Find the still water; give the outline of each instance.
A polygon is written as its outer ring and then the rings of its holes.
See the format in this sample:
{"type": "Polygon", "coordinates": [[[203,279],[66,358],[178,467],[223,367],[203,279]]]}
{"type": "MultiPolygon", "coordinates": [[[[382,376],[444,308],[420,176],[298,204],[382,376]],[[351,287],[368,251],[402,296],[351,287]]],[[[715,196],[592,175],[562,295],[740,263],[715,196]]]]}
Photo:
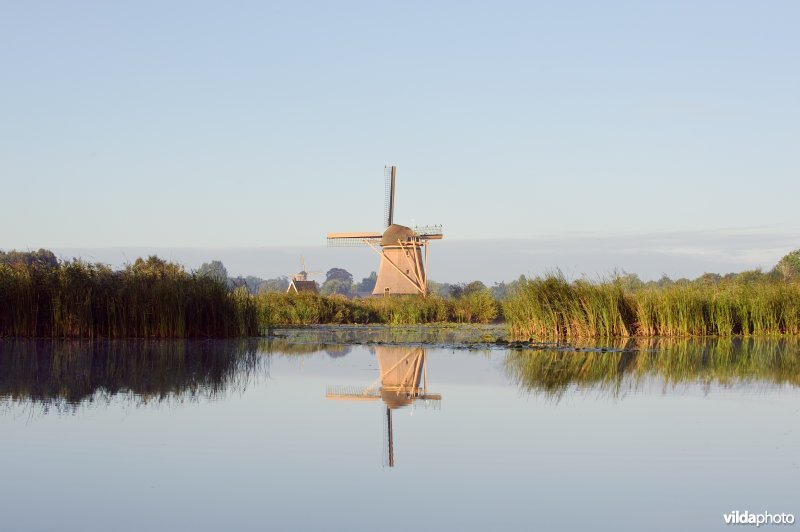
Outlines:
{"type": "Polygon", "coordinates": [[[722,515],[732,511],[800,513],[800,343],[783,340],[734,340],[627,343],[609,351],[560,349],[510,350],[488,344],[464,350],[454,339],[430,345],[406,337],[355,344],[332,343],[328,333],[291,335],[276,340],[143,342],[0,341],[0,531],[416,530],[726,530],[722,515]]]}

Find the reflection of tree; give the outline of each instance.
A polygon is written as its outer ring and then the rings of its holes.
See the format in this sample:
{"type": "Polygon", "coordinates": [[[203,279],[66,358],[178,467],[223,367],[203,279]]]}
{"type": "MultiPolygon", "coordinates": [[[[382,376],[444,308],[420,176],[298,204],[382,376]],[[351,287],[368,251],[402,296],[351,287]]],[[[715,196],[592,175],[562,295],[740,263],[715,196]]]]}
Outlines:
{"type": "Polygon", "coordinates": [[[285,356],[310,355],[321,353],[330,346],[326,344],[315,342],[296,342],[279,339],[271,339],[263,340],[259,340],[260,350],[271,355],[285,356]]]}
{"type": "Polygon", "coordinates": [[[637,350],[620,352],[583,351],[510,351],[504,363],[509,376],[527,391],[559,397],[571,387],[598,389],[616,396],[648,379],[662,380],[663,384],[672,386],[694,383],[730,385],[740,382],[753,381],[800,386],[800,343],[795,339],[718,338],[710,341],[650,339],[626,346],[637,350]]]}
{"type": "Polygon", "coordinates": [[[343,357],[350,353],[352,349],[352,345],[335,345],[331,346],[327,346],[325,351],[328,356],[332,358],[338,358],[343,357]]]}
{"type": "Polygon", "coordinates": [[[90,402],[99,394],[110,396],[122,393],[131,393],[146,401],[170,398],[212,397],[230,388],[243,387],[259,365],[257,354],[258,340],[233,341],[211,340],[207,341],[181,340],[156,342],[143,340],[87,342],[83,341],[27,340],[0,342],[0,396],[15,401],[26,401],[59,407],[90,402]]]}

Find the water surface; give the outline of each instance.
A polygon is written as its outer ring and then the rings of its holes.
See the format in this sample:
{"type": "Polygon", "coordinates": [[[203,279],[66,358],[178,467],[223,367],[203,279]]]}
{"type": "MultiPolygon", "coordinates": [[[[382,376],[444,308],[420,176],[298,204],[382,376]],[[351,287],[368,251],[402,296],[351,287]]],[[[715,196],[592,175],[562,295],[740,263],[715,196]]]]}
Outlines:
{"type": "Polygon", "coordinates": [[[272,340],[144,342],[0,341],[0,530],[126,531],[153,530],[598,530],[723,530],[722,513],[739,510],[800,513],[800,430],[800,353],[797,342],[784,340],[726,340],[627,344],[617,351],[513,350],[493,346],[465,351],[453,337],[433,348],[395,330],[391,339],[370,337],[370,345],[331,343],[332,338],[305,333],[272,340]]]}

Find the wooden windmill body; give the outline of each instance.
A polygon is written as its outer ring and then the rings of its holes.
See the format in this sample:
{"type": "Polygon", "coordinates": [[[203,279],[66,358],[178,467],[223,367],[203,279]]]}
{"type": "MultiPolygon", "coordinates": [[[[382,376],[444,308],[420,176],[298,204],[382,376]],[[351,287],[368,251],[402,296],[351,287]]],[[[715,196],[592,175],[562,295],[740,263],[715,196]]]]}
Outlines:
{"type": "Polygon", "coordinates": [[[353,246],[366,245],[373,249],[380,257],[377,279],[372,295],[416,294],[427,295],[427,262],[429,241],[443,238],[441,225],[412,228],[394,223],[394,203],[396,175],[396,166],[385,168],[386,190],[385,229],[382,233],[372,232],[329,233],[327,237],[329,246],[353,246]]]}

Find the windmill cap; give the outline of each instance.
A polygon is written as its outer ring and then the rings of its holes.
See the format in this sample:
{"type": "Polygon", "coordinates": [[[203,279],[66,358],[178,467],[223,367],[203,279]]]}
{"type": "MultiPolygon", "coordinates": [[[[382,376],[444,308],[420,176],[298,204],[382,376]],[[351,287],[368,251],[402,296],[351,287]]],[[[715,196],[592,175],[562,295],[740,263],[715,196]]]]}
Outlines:
{"type": "Polygon", "coordinates": [[[417,236],[414,230],[408,227],[397,224],[392,224],[384,232],[381,239],[381,246],[387,246],[398,245],[398,240],[404,243],[415,238],[417,236]]]}

